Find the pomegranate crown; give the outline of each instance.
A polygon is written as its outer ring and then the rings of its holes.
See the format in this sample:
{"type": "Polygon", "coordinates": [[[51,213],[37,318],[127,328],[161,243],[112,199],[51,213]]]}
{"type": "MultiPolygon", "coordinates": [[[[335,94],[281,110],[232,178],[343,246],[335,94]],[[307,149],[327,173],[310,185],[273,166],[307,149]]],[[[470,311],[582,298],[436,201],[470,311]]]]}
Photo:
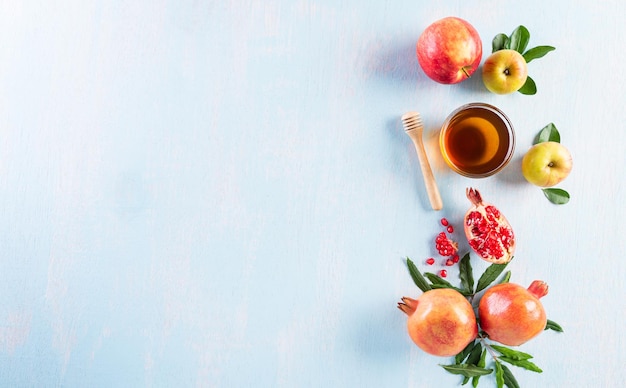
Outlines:
{"type": "Polygon", "coordinates": [[[482,203],[482,198],[480,193],[477,189],[471,188],[467,188],[466,191],[466,195],[472,204],[477,205],[481,203],[482,203]]]}
{"type": "Polygon", "coordinates": [[[548,288],[549,288],[546,282],[540,280],[536,280],[532,282],[528,288],[528,291],[539,299],[548,294],[548,288]]]}

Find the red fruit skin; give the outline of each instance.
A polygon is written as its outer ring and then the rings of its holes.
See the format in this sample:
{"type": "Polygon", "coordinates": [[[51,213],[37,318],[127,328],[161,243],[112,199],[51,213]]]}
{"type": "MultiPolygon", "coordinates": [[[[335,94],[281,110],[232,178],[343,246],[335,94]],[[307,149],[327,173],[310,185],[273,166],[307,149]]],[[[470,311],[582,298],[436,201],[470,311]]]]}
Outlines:
{"type": "Polygon", "coordinates": [[[453,289],[433,289],[422,294],[417,300],[404,297],[398,307],[408,315],[407,326],[409,335],[415,344],[424,351],[432,355],[446,357],[456,355],[477,337],[478,329],[474,312],[471,305],[463,295],[453,289]]]}
{"type": "Polygon", "coordinates": [[[464,20],[456,17],[446,17],[435,22],[428,26],[420,36],[417,43],[416,49],[418,61],[424,72],[427,76],[437,82],[444,84],[455,84],[465,80],[471,76],[478,67],[482,58],[482,41],[477,31],[471,24],[464,20]]]}
{"type": "Polygon", "coordinates": [[[481,298],[478,310],[481,328],[486,332],[491,340],[510,346],[518,346],[537,336],[545,329],[547,319],[545,311],[539,298],[547,294],[548,288],[547,283],[540,281],[534,281],[528,289],[516,284],[510,283],[498,284],[488,289],[481,298]]]}

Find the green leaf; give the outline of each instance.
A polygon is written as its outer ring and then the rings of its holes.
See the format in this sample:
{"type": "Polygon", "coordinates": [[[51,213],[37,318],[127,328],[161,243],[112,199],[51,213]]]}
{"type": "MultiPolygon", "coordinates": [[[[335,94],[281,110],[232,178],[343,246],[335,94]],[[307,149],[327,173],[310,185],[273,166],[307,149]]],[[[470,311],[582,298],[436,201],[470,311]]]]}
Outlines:
{"type": "MultiPolygon", "coordinates": [[[[478,367],[482,367],[484,368],[486,364],[486,353],[487,353],[486,349],[483,349],[480,359],[477,365],[478,367]]],[[[479,383],[480,376],[476,376],[472,378],[472,386],[475,388],[478,386],[478,381],[479,383]]]]}
{"type": "Polygon", "coordinates": [[[476,289],[476,293],[480,292],[489,286],[502,272],[506,267],[509,264],[507,263],[503,264],[491,264],[480,277],[476,289]]]}
{"type": "Polygon", "coordinates": [[[424,275],[432,283],[431,288],[436,289],[445,288],[452,289],[464,295],[469,295],[469,293],[452,285],[452,284],[433,273],[425,272],[424,275]]]}
{"type": "Polygon", "coordinates": [[[428,272],[424,272],[424,276],[434,285],[441,285],[446,287],[447,288],[455,288],[451,283],[433,273],[428,272]]]}
{"type": "Polygon", "coordinates": [[[536,85],[533,79],[529,76],[528,75],[526,81],[524,84],[519,90],[518,88],[518,92],[525,95],[532,95],[536,94],[537,90],[536,85]]]}
{"type": "Polygon", "coordinates": [[[486,356],[487,352],[486,349],[483,349],[480,360],[479,361],[477,365],[477,366],[481,367],[485,367],[486,363],[486,356]]]}
{"type": "Polygon", "coordinates": [[[466,253],[460,261],[459,264],[460,267],[459,272],[462,287],[466,290],[471,294],[473,291],[474,283],[472,267],[470,261],[470,254],[466,253]]]}
{"type": "Polygon", "coordinates": [[[471,377],[465,376],[461,385],[465,385],[469,382],[470,378],[471,377]]]}
{"type": "Polygon", "coordinates": [[[407,257],[407,265],[411,276],[414,282],[417,286],[419,288],[424,292],[428,291],[432,289],[426,280],[421,274],[413,262],[407,257]]]}
{"type": "Polygon", "coordinates": [[[549,46],[537,46],[526,51],[523,55],[523,56],[527,63],[531,62],[533,59],[537,59],[542,57],[544,56],[549,52],[555,50],[555,47],[549,46]]]}
{"type": "Polygon", "coordinates": [[[448,284],[441,284],[435,283],[437,284],[431,284],[431,288],[434,289],[450,289],[454,290],[458,292],[464,296],[469,296],[472,294],[464,290],[455,287],[448,284]]]}
{"type": "Polygon", "coordinates": [[[506,283],[508,283],[511,277],[511,271],[507,271],[502,279],[499,283],[501,284],[506,283]]]}
{"type": "Polygon", "coordinates": [[[533,145],[538,143],[551,141],[554,142],[560,142],[560,134],[556,127],[553,123],[550,123],[539,131],[533,142],[533,145]]]}
{"type": "Polygon", "coordinates": [[[471,365],[465,364],[443,365],[440,364],[440,366],[450,373],[458,375],[461,375],[469,377],[479,376],[491,374],[494,371],[491,369],[487,369],[471,365]]]}
{"type": "Polygon", "coordinates": [[[455,363],[458,364],[462,363],[467,357],[469,355],[475,344],[473,340],[459,353],[455,356],[455,363]]]}
{"type": "Polygon", "coordinates": [[[559,205],[568,203],[570,199],[570,196],[568,192],[562,189],[556,188],[549,188],[545,189],[541,189],[546,197],[551,203],[559,205]]]}
{"type": "Polygon", "coordinates": [[[502,364],[501,366],[503,371],[504,383],[508,388],[520,388],[519,384],[508,367],[506,365],[502,364]]]}
{"type": "Polygon", "coordinates": [[[533,358],[533,356],[527,353],[515,350],[502,346],[492,344],[491,347],[500,353],[504,356],[515,360],[527,360],[533,358]]]}
{"type": "Polygon", "coordinates": [[[504,384],[504,374],[502,366],[500,362],[496,361],[495,362],[496,372],[495,377],[496,375],[496,382],[497,388],[503,388],[504,384]]]}
{"type": "Polygon", "coordinates": [[[509,45],[509,38],[506,34],[500,33],[494,37],[494,38],[492,42],[492,53],[500,50],[507,49],[509,45]]]}
{"type": "Polygon", "coordinates": [[[561,326],[557,323],[553,321],[548,319],[547,322],[546,326],[544,330],[553,330],[559,332],[563,332],[563,330],[561,326]]]}
{"type": "Polygon", "coordinates": [[[523,53],[527,46],[530,38],[530,34],[527,28],[522,25],[520,25],[513,31],[510,37],[509,48],[518,52],[521,54],[523,53]]]}
{"type": "Polygon", "coordinates": [[[479,366],[477,365],[480,359],[482,352],[483,349],[481,345],[480,341],[477,341],[475,345],[472,349],[466,362],[467,364],[472,365],[479,366]]]}
{"type": "Polygon", "coordinates": [[[536,365],[532,362],[528,360],[517,360],[509,357],[503,356],[498,357],[498,359],[502,361],[534,372],[541,373],[542,373],[542,370],[536,365]]]}

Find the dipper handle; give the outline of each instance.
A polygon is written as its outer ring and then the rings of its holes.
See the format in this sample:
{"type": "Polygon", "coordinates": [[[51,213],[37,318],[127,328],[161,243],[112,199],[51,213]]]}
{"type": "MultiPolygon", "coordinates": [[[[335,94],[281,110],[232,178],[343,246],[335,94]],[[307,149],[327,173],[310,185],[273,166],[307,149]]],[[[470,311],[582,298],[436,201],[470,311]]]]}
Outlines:
{"type": "Polygon", "coordinates": [[[404,128],[407,134],[413,141],[417,154],[428,196],[431,206],[433,210],[441,210],[443,206],[442,200],[437,186],[436,181],[426,154],[422,139],[423,127],[420,116],[418,112],[408,112],[402,116],[402,120],[404,128]]]}

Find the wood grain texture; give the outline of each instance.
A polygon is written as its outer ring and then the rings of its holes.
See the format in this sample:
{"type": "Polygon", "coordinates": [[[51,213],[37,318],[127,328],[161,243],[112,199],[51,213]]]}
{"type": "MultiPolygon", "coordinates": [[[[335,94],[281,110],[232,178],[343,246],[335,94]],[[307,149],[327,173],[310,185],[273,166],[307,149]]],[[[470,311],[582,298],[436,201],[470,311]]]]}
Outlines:
{"type": "Polygon", "coordinates": [[[436,181],[434,177],[423,142],[423,126],[419,117],[419,113],[415,112],[408,113],[405,113],[402,117],[403,126],[408,136],[410,137],[414,144],[420,167],[421,173],[424,181],[424,185],[432,209],[437,211],[442,209],[443,205],[436,181]]]}
{"type": "MultiPolygon", "coordinates": [[[[443,387],[461,383],[436,365],[447,361],[426,355],[414,346],[405,332],[405,317],[394,307],[401,296],[418,296],[402,260],[409,255],[417,264],[435,253],[432,246],[442,215],[455,223],[460,241],[460,221],[468,206],[465,187],[478,187],[486,200],[498,205],[515,229],[518,241],[512,281],[526,285],[538,278],[548,282],[551,291],[543,300],[549,317],[564,326],[565,334],[546,332],[520,350],[533,354],[543,374],[514,371],[522,387],[614,387],[626,380],[625,279],[626,162],[624,49],[626,3],[616,0],[600,2],[529,1],[518,7],[487,0],[478,6],[465,1],[399,2],[265,1],[38,1],[3,1],[0,10],[0,335],[0,386],[133,387],[191,386],[212,387],[443,387]],[[451,14],[468,20],[480,31],[487,57],[492,36],[524,24],[531,32],[530,45],[551,44],[558,49],[528,66],[539,92],[537,96],[488,94],[478,75],[459,85],[443,86],[427,79],[415,59],[415,43],[421,31],[434,20],[451,14]],[[518,137],[514,160],[500,174],[479,181],[458,176],[447,168],[437,150],[437,129],[449,112],[473,100],[497,105],[512,119],[518,137]],[[557,208],[520,177],[520,162],[538,130],[553,121],[574,158],[574,171],[561,186],[572,194],[571,203],[557,208]],[[431,211],[411,140],[402,132],[401,114],[415,110],[423,115],[425,144],[445,207],[439,212],[431,211]]],[[[476,273],[486,266],[473,258],[476,273]]],[[[456,267],[449,270],[451,282],[457,279],[456,267]]]]}

